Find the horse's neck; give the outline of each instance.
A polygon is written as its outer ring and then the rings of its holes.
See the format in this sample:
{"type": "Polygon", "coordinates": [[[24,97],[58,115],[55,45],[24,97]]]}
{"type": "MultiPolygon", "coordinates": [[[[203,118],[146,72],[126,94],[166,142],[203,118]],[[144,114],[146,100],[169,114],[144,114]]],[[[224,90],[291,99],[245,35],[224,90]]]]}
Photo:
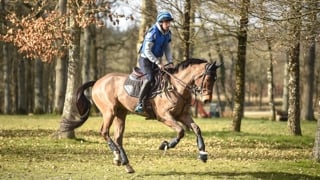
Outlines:
{"type": "Polygon", "coordinates": [[[171,77],[171,81],[175,87],[176,91],[180,94],[190,93],[191,88],[193,84],[193,79],[194,75],[193,74],[189,69],[190,67],[186,69],[179,72],[175,74],[174,73],[174,77],[171,77]]]}

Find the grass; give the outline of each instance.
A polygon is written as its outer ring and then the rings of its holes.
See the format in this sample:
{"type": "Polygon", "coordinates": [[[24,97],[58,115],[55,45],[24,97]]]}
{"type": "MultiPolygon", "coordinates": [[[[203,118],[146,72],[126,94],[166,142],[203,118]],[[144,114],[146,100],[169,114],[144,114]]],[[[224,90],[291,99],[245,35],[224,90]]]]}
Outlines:
{"type": "Polygon", "coordinates": [[[242,133],[230,132],[231,121],[227,119],[200,119],[196,120],[202,131],[209,157],[207,163],[203,163],[197,159],[198,153],[195,138],[192,132],[187,132],[185,137],[176,147],[165,152],[159,151],[158,147],[163,140],[169,140],[175,136],[175,132],[157,121],[146,121],[141,117],[129,114],[124,140],[124,145],[131,164],[136,171],[134,174],[127,174],[122,166],[116,166],[112,164],[112,154],[103,139],[98,133],[102,122],[101,117],[92,117],[81,127],[76,132],[77,140],[55,140],[50,137],[59,126],[59,116],[46,115],[36,116],[1,116],[0,118],[0,179],[127,179],[213,179],[320,179],[320,164],[312,161],[312,151],[316,129],[316,122],[309,122],[303,121],[301,125],[303,136],[293,136],[288,133],[286,122],[273,122],[265,120],[247,119],[242,120],[242,133]]]}

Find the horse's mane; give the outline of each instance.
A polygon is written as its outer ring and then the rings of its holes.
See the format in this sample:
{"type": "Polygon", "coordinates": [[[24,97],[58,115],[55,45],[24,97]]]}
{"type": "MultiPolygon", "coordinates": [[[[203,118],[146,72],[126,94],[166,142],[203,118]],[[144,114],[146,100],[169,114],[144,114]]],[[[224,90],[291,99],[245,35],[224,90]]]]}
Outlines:
{"type": "Polygon", "coordinates": [[[173,68],[171,73],[175,73],[186,68],[190,65],[196,64],[207,63],[208,61],[201,59],[192,58],[181,62],[174,67],[176,68],[173,68]]]}

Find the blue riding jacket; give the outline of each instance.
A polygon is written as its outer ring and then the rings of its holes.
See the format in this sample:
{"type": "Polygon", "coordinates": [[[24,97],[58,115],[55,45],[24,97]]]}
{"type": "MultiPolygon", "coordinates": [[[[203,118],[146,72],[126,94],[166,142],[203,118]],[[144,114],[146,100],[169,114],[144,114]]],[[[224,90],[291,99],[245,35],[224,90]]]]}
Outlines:
{"type": "MultiPolygon", "coordinates": [[[[158,24],[154,24],[148,31],[146,35],[140,50],[141,56],[149,59],[151,62],[156,63],[157,60],[162,57],[165,51],[167,51],[168,47],[168,45],[171,41],[171,34],[170,30],[166,32],[161,31],[159,28],[158,24]],[[150,58],[146,52],[146,44],[152,42],[153,45],[151,51],[152,53],[156,59],[152,58],[150,58]]],[[[171,59],[166,59],[170,62],[173,60],[171,59]]],[[[170,56],[172,56],[171,54],[171,50],[170,52],[170,56]]]]}

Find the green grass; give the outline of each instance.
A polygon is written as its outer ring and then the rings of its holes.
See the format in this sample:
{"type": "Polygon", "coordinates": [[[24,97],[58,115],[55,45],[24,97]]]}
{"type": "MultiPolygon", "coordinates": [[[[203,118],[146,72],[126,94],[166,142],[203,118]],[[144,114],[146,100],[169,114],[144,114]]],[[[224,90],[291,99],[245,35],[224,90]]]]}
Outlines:
{"type": "Polygon", "coordinates": [[[185,137],[176,147],[165,152],[159,151],[158,147],[163,140],[169,140],[176,135],[171,129],[156,121],[146,121],[141,117],[129,114],[124,140],[124,145],[131,164],[136,172],[132,174],[127,174],[123,166],[116,166],[112,164],[112,154],[101,136],[99,132],[102,121],[100,117],[92,117],[80,128],[76,130],[77,140],[55,140],[50,137],[59,126],[60,117],[48,115],[34,116],[1,116],[0,117],[0,179],[127,179],[213,179],[320,179],[320,164],[312,161],[312,151],[316,128],[316,122],[301,122],[303,136],[294,137],[287,130],[287,124],[283,122],[273,122],[265,120],[246,119],[242,120],[241,134],[230,131],[231,120],[225,119],[200,119],[196,120],[202,131],[209,157],[207,163],[203,163],[196,158],[198,154],[195,137],[192,132],[187,132],[185,137]]]}

